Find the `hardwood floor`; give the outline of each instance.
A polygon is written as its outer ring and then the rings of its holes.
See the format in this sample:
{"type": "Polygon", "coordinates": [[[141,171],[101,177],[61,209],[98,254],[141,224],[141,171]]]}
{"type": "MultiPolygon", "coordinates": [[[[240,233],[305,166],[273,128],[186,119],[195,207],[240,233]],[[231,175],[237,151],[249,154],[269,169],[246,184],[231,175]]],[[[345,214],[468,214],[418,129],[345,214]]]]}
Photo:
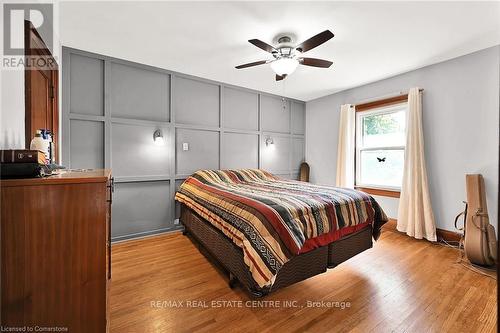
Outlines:
{"type": "Polygon", "coordinates": [[[278,291],[258,301],[279,301],[281,304],[267,302],[264,307],[252,307],[260,304],[246,302],[251,299],[238,287],[229,290],[226,276],[214,267],[198,250],[188,238],[179,234],[167,235],[113,245],[112,281],[110,294],[111,332],[305,332],[392,332],[496,332],[497,324],[496,280],[478,274],[456,263],[457,250],[423,241],[414,240],[393,231],[384,231],[379,241],[369,250],[328,272],[278,291]],[[331,304],[321,307],[308,307],[308,302],[349,302],[350,307],[331,304]],[[232,301],[233,307],[219,307],[222,301],[232,301]]]}

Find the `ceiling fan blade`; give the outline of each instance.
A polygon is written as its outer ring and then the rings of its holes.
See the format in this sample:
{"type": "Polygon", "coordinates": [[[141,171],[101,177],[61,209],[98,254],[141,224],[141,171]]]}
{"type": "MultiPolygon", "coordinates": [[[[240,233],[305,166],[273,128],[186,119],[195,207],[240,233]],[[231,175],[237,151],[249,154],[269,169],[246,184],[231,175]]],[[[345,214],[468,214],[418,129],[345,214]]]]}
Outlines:
{"type": "Polygon", "coordinates": [[[288,76],[285,74],[283,75],[276,75],[276,81],[280,81],[286,78],[288,76]]]}
{"type": "Polygon", "coordinates": [[[316,35],[296,46],[296,49],[300,51],[301,52],[305,52],[310,50],[324,43],[335,36],[334,35],[330,30],[326,30],[316,35]]]}
{"type": "Polygon", "coordinates": [[[235,67],[237,69],[241,69],[254,66],[265,64],[269,61],[265,60],[261,60],[263,61],[258,61],[250,63],[243,64],[235,67]]]}
{"type": "Polygon", "coordinates": [[[273,51],[276,52],[276,49],[270,45],[258,39],[252,39],[247,41],[250,42],[250,43],[267,52],[272,53],[273,51]]]}
{"type": "Polygon", "coordinates": [[[308,66],[324,68],[329,68],[333,63],[333,62],[325,60],[313,58],[300,58],[298,59],[300,64],[308,66]]]}

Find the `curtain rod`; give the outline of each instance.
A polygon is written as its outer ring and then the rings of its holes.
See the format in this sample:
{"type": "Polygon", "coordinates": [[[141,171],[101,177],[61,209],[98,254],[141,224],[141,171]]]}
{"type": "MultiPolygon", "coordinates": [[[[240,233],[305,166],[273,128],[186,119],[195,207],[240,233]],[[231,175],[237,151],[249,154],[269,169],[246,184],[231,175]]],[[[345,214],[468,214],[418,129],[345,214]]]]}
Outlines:
{"type": "MultiPolygon", "coordinates": [[[[363,104],[373,102],[384,99],[395,97],[402,95],[407,95],[409,92],[409,90],[405,91],[403,91],[395,92],[381,96],[375,97],[373,97],[359,101],[355,103],[351,103],[351,107],[361,104],[363,104]]],[[[420,87],[419,91],[421,94],[424,90],[425,89],[421,88],[420,87]]]]}

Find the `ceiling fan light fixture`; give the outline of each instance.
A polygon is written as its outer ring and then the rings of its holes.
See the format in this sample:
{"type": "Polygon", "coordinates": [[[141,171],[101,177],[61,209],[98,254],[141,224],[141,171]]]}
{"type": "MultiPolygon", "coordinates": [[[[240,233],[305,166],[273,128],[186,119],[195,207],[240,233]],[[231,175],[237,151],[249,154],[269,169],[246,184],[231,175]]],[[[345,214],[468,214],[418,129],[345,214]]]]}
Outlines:
{"type": "Polygon", "coordinates": [[[281,76],[285,75],[289,75],[294,72],[300,62],[297,59],[293,58],[286,58],[284,57],[272,62],[270,65],[272,69],[276,74],[281,76]]]}
{"type": "Polygon", "coordinates": [[[292,44],[292,39],[288,36],[281,36],[278,40],[278,46],[272,46],[258,39],[251,39],[247,41],[253,45],[271,54],[273,59],[257,61],[240,65],[234,68],[241,69],[266,64],[270,64],[272,70],[276,73],[275,80],[282,81],[296,70],[297,66],[301,65],[320,68],[329,68],[333,63],[330,61],[314,58],[302,57],[302,54],[323,44],[335,36],[330,30],[326,30],[308,39],[297,45],[292,44]]]}

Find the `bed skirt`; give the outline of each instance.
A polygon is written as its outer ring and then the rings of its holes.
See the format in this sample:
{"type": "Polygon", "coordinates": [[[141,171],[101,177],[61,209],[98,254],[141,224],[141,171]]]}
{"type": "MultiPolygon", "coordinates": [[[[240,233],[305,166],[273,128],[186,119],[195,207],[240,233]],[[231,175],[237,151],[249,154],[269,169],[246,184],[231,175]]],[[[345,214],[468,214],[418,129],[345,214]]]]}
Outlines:
{"type": "Polygon", "coordinates": [[[184,226],[185,230],[184,234],[191,236],[199,246],[200,251],[212,261],[229,274],[229,283],[232,288],[237,280],[250,292],[253,297],[262,297],[276,290],[325,272],[328,268],[332,268],[350,258],[372,247],[372,230],[370,226],[327,245],[299,255],[294,257],[285,264],[278,273],[272,287],[260,288],[254,280],[248,268],[244,262],[242,249],[237,246],[226,236],[207,221],[183,204],[181,204],[181,215],[180,220],[184,226]]]}

